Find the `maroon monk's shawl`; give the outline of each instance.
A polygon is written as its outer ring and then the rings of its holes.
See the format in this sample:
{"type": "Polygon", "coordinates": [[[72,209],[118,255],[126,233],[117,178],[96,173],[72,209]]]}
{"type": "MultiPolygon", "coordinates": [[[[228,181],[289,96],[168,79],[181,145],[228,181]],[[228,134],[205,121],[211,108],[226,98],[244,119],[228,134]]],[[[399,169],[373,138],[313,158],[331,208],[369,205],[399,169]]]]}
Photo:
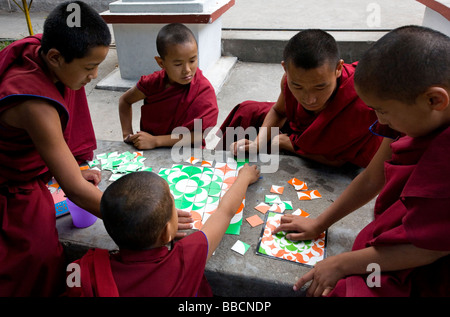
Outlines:
{"type": "MultiPolygon", "coordinates": [[[[350,65],[344,64],[342,75],[339,80],[337,89],[330,99],[326,108],[317,115],[307,111],[303,107],[295,98],[288,88],[287,82],[284,83],[284,92],[287,121],[281,130],[289,135],[292,144],[296,152],[300,155],[321,155],[331,161],[340,160],[352,163],[362,167],[366,167],[377,150],[381,142],[382,138],[371,133],[368,129],[377,119],[373,110],[367,107],[354,91],[353,76],[357,62],[350,65]]],[[[261,126],[267,113],[274,104],[273,102],[267,102],[245,101],[232,110],[221,126],[221,131],[225,136],[219,146],[226,150],[234,140],[229,140],[226,133],[226,128],[240,126],[245,129],[251,126],[257,127],[261,126]]]]}
{"type": "Polygon", "coordinates": [[[185,127],[191,131],[194,131],[194,119],[202,119],[202,132],[209,127],[214,127],[217,122],[218,110],[216,97],[214,89],[208,80],[205,78],[200,69],[197,69],[196,73],[191,83],[186,85],[174,84],[166,88],[167,82],[166,74],[164,70],[157,71],[152,74],[141,77],[137,84],[137,88],[146,95],[143,106],[141,108],[141,114],[140,129],[153,135],[169,135],[177,127],[185,127]]]}
{"type": "Polygon", "coordinates": [[[79,263],[81,267],[81,287],[67,288],[66,295],[70,297],[90,297],[111,296],[132,297],[196,297],[212,296],[212,291],[204,275],[208,248],[208,243],[203,232],[197,231],[176,242],[170,251],[166,246],[145,250],[121,250],[116,254],[108,255],[108,250],[92,250],[74,263],[79,263]]]}
{"type": "MultiPolygon", "coordinates": [[[[62,246],[59,243],[55,220],[55,209],[53,200],[45,184],[50,178],[47,166],[38,153],[30,137],[24,130],[0,125],[0,223],[1,227],[0,244],[0,296],[50,296],[63,291],[65,270],[62,246]]],[[[80,161],[92,158],[96,143],[88,108],[84,88],[76,91],[62,86],[64,97],[51,79],[45,64],[39,55],[41,34],[14,42],[0,52],[0,113],[5,111],[30,98],[40,98],[49,101],[59,112],[65,140],[75,157],[80,161]]]]}
{"type": "MultiPolygon", "coordinates": [[[[444,251],[450,251],[450,236],[448,232],[450,228],[450,167],[448,163],[450,159],[450,128],[447,127],[424,137],[416,138],[405,136],[392,143],[392,159],[385,163],[386,184],[376,200],[374,211],[375,219],[361,231],[355,240],[353,250],[357,250],[371,246],[383,246],[403,244],[412,244],[419,248],[444,251]]],[[[381,274],[380,287],[368,287],[366,281],[367,275],[350,276],[340,281],[331,295],[340,296],[450,296],[450,255],[431,264],[421,267],[393,272],[385,272],[381,274]]]]}

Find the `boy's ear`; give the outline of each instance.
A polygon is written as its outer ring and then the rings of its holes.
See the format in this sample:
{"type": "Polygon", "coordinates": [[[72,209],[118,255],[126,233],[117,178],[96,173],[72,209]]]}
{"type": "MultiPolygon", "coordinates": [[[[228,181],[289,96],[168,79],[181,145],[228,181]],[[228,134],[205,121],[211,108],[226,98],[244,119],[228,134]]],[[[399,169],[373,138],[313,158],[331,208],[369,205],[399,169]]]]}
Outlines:
{"type": "Polygon", "coordinates": [[[286,69],[286,65],[284,61],[281,61],[281,64],[285,72],[288,71],[286,69]]]}
{"type": "Polygon", "coordinates": [[[61,61],[64,61],[64,58],[58,50],[54,48],[52,48],[46,53],[46,57],[49,63],[54,67],[58,67],[59,66],[61,61]]]}
{"type": "Polygon", "coordinates": [[[164,60],[159,56],[155,56],[154,58],[158,64],[163,70],[164,68],[164,60]]]}
{"type": "Polygon", "coordinates": [[[169,223],[168,221],[162,230],[161,231],[158,240],[158,245],[164,245],[171,241],[174,237],[171,237],[170,220],[169,223]]]}
{"type": "MultiPolygon", "coordinates": [[[[175,221],[172,217],[165,225],[161,231],[160,232],[158,239],[159,245],[164,245],[168,243],[174,239],[178,230],[178,220],[175,221]]],[[[174,214],[177,218],[177,212],[178,211],[174,210],[174,214]]]]}
{"type": "Polygon", "coordinates": [[[339,78],[342,74],[343,67],[344,61],[343,59],[340,59],[336,67],[336,78],[339,78]]]}
{"type": "Polygon", "coordinates": [[[449,107],[450,99],[449,93],[445,88],[437,86],[432,86],[427,89],[422,95],[425,100],[432,110],[441,111],[445,110],[449,107]]]}

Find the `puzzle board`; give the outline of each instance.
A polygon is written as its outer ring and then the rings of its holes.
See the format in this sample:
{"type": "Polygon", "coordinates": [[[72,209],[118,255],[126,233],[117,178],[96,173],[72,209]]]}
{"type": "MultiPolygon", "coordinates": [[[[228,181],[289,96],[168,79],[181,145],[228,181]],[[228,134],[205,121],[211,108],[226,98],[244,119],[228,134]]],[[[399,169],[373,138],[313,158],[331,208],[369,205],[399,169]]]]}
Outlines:
{"type": "Polygon", "coordinates": [[[55,209],[56,217],[59,217],[68,213],[69,212],[66,201],[66,197],[63,191],[55,179],[52,179],[51,181],[47,183],[47,187],[49,190],[52,196],[55,205],[55,209]]]}
{"type": "Polygon", "coordinates": [[[326,249],[326,232],[323,232],[316,240],[294,241],[288,240],[286,237],[286,232],[280,232],[274,235],[272,233],[280,224],[281,218],[283,214],[278,212],[268,211],[265,218],[265,223],[261,233],[257,248],[257,254],[288,261],[311,267],[324,258],[326,249]]]}
{"type": "MultiPolygon", "coordinates": [[[[209,216],[217,210],[220,200],[236,179],[239,167],[242,165],[233,160],[225,162],[208,162],[204,161],[199,165],[174,164],[169,168],[162,168],[157,174],[167,181],[177,209],[191,212],[194,219],[193,227],[199,231],[209,216]]],[[[226,233],[238,235],[242,224],[242,216],[245,203],[245,197],[232,219],[226,233]]]]}
{"type": "MultiPolygon", "coordinates": [[[[237,177],[238,169],[246,163],[246,161],[238,162],[232,158],[228,158],[226,162],[219,162],[200,160],[194,157],[190,157],[184,164],[174,164],[168,168],[161,168],[158,175],[167,181],[177,209],[191,212],[194,219],[194,229],[199,230],[208,218],[217,208],[221,198],[231,186],[237,177]]],[[[122,153],[115,152],[98,154],[95,160],[88,162],[89,168],[100,164],[101,170],[109,170],[113,173],[108,181],[114,181],[127,174],[138,171],[152,171],[152,167],[148,167],[144,165],[145,158],[142,152],[135,152],[131,153],[127,151],[122,153]]],[[[242,222],[242,214],[245,204],[245,197],[232,219],[226,233],[239,235],[242,222]]]]}

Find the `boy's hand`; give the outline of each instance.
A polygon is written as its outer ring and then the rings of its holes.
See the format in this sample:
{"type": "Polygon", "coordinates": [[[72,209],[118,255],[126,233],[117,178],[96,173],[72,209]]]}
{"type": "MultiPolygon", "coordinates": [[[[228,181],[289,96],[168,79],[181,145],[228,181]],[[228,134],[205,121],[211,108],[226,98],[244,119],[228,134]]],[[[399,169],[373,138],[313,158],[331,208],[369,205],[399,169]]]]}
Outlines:
{"type": "Polygon", "coordinates": [[[280,225],[273,231],[273,235],[281,231],[290,232],[294,232],[287,234],[286,238],[293,241],[308,240],[314,239],[318,237],[324,230],[321,229],[317,223],[317,220],[313,218],[307,218],[300,216],[288,214],[282,216],[280,225]]]}
{"type": "Polygon", "coordinates": [[[249,180],[249,184],[255,183],[259,178],[260,176],[260,172],[256,165],[250,166],[250,165],[246,163],[239,171],[238,176],[240,177],[244,177],[249,180]]]}
{"type": "Polygon", "coordinates": [[[253,141],[251,141],[247,139],[242,139],[236,142],[235,142],[230,145],[230,152],[235,156],[239,153],[248,152],[257,153],[257,143],[253,141]]]}
{"type": "Polygon", "coordinates": [[[193,225],[192,224],[194,220],[193,219],[190,212],[184,211],[177,209],[178,217],[178,230],[176,234],[175,238],[182,238],[186,236],[187,234],[186,232],[182,232],[179,230],[187,230],[192,229],[193,225]]]}
{"type": "Polygon", "coordinates": [[[136,148],[140,150],[144,150],[153,149],[157,147],[157,138],[154,136],[146,132],[140,131],[135,134],[129,136],[128,138],[129,142],[133,144],[136,148]]]}
{"type": "Polygon", "coordinates": [[[339,268],[339,256],[333,256],[328,258],[327,258],[315,264],[314,268],[300,278],[295,284],[293,288],[296,291],[306,284],[307,282],[312,281],[307,291],[307,296],[312,296],[317,297],[322,296],[326,296],[332,291],[339,280],[345,277],[345,276],[339,268]]]}
{"type": "Polygon", "coordinates": [[[129,135],[124,136],[124,140],[123,140],[125,143],[132,144],[131,140],[130,142],[130,136],[131,138],[132,134],[127,134],[129,135]]]}
{"type": "Polygon", "coordinates": [[[273,137],[271,144],[272,154],[274,150],[275,149],[282,150],[291,152],[295,152],[295,150],[289,137],[288,134],[280,134],[273,137]]]}
{"type": "Polygon", "coordinates": [[[84,179],[94,184],[94,186],[98,186],[101,180],[101,172],[97,170],[92,170],[88,169],[86,170],[81,170],[81,173],[84,179]]]}

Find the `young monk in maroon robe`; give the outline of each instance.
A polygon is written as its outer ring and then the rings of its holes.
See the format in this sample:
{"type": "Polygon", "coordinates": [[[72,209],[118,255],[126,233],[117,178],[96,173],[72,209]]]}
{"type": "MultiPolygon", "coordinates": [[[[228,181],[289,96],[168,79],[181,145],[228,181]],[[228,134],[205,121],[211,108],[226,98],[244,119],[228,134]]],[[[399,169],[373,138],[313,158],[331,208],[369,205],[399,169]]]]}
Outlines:
{"type": "Polygon", "coordinates": [[[282,223],[276,231],[291,231],[289,238],[295,240],[312,239],[332,224],[377,196],[374,211],[374,220],[362,230],[356,238],[352,251],[327,258],[317,264],[313,269],[298,280],[293,289],[299,289],[307,282],[312,280],[307,294],[313,296],[450,296],[450,208],[450,38],[443,34],[425,27],[407,26],[391,31],[368,50],[360,61],[355,76],[355,88],[362,99],[377,112],[379,123],[376,132],[384,135],[386,130],[396,131],[398,136],[394,139],[385,139],[368,167],[356,178],[336,201],[316,219],[288,216],[282,217],[282,223]],[[372,272],[374,266],[378,271],[372,272]]]}
{"type": "Polygon", "coordinates": [[[101,192],[96,186],[100,180],[100,173],[95,171],[80,171],[77,161],[91,159],[96,145],[83,87],[97,75],[97,68],[107,55],[111,37],[107,26],[99,15],[82,1],[78,2],[81,19],[81,27],[67,27],[67,19],[72,10],[67,11],[67,3],[63,3],[53,10],[45,21],[43,34],[17,41],[0,52],[0,154],[0,296],[49,296],[59,294],[64,290],[65,264],[55,225],[55,209],[53,200],[46,185],[53,175],[69,198],[80,206],[99,216],[101,192]]]}
{"type": "Polygon", "coordinates": [[[172,139],[171,134],[176,127],[183,127],[192,132],[190,136],[192,140],[188,140],[188,144],[194,142],[194,132],[198,132],[196,138],[203,141],[203,132],[208,128],[215,126],[218,114],[218,107],[214,89],[198,67],[198,51],[196,39],[191,31],[182,24],[174,23],[163,27],[157,35],[157,48],[159,55],[155,57],[158,65],[163,69],[152,74],[141,77],[136,86],[128,90],[119,100],[119,113],[124,141],[132,144],[139,149],[151,149],[159,147],[171,147],[182,139],[176,134],[172,139]],[[133,134],[132,121],[132,104],[144,99],[144,103],[141,108],[140,131],[133,134]],[[194,131],[194,119],[200,119],[201,131],[194,131]]]}
{"type": "Polygon", "coordinates": [[[67,288],[66,296],[81,297],[100,297],[104,296],[139,297],[195,297],[212,296],[212,291],[204,275],[205,264],[218,246],[231,220],[242,201],[249,185],[257,181],[259,177],[259,172],[256,167],[246,164],[239,172],[237,180],[221,200],[217,209],[208,219],[201,229],[174,243],[169,251],[167,244],[173,240],[177,231],[177,214],[172,195],[166,182],[156,174],[151,172],[135,172],[120,178],[106,189],[101,202],[101,211],[106,230],[119,247],[119,252],[110,255],[106,249],[92,249],[76,263],[80,265],[81,285],[67,288]]]}
{"type": "Polygon", "coordinates": [[[375,113],[365,105],[354,90],[353,77],[357,63],[345,64],[339,57],[339,50],[333,37],[322,30],[305,30],[294,36],[285,47],[283,65],[285,73],[281,81],[281,92],[276,103],[247,101],[235,107],[221,126],[221,131],[224,136],[218,146],[230,150],[236,155],[240,151],[247,151],[251,148],[261,149],[273,137],[273,145],[279,146],[280,150],[290,152],[329,165],[338,166],[348,162],[365,168],[381,143],[381,138],[370,133],[369,128],[376,119],[375,113]],[[227,134],[227,127],[240,127],[245,129],[249,127],[260,128],[256,140],[241,139],[234,143],[234,136],[227,134]],[[282,134],[275,136],[271,136],[270,127],[280,127],[282,134]]]}

